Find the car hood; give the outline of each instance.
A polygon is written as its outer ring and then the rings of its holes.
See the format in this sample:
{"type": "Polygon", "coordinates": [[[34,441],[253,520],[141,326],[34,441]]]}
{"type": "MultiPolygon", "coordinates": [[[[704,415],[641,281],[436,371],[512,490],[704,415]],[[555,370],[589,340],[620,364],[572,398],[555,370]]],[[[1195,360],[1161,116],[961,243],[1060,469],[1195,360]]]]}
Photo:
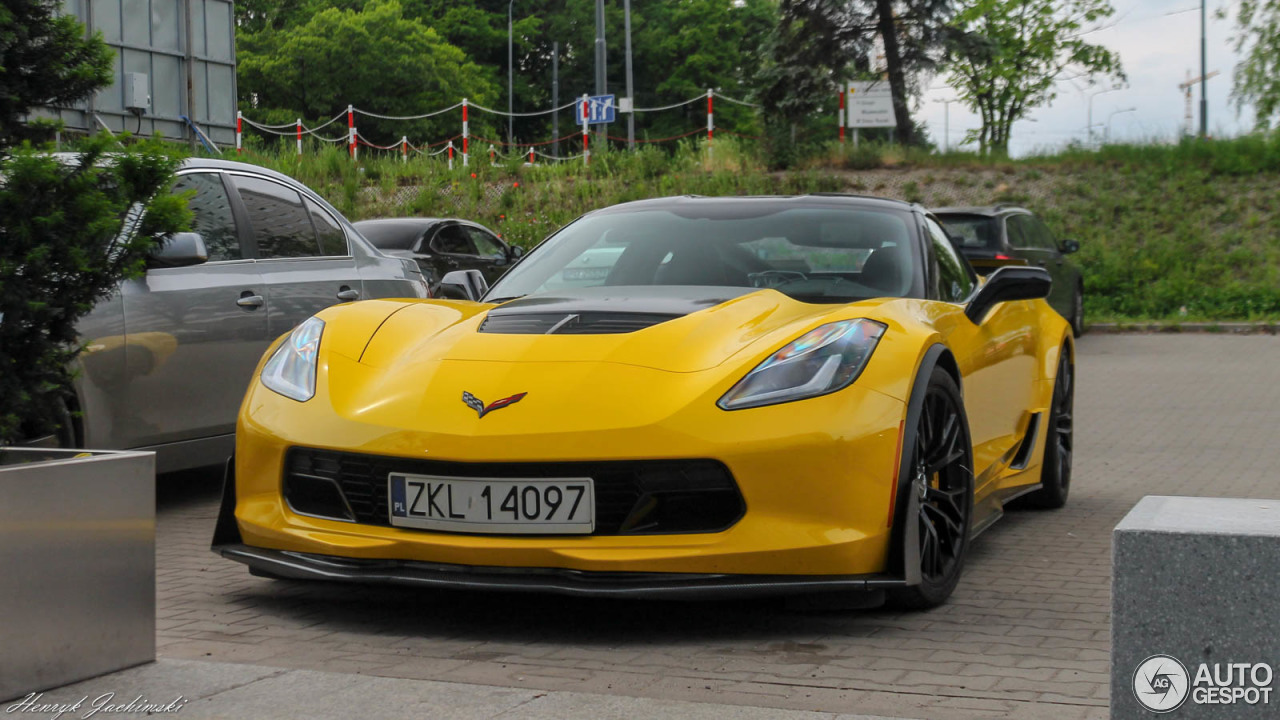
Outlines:
{"type": "MultiPolygon", "coordinates": [[[[359,318],[363,329],[346,332],[343,352],[367,367],[400,369],[440,361],[614,363],[678,373],[699,372],[719,365],[762,340],[779,346],[831,315],[849,316],[847,305],[822,305],[799,302],[773,290],[756,290],[749,288],[683,287],[592,288],[532,296],[501,305],[444,301],[424,301],[405,304],[374,325],[378,312],[368,312],[359,318]],[[357,355],[354,340],[362,331],[373,335],[357,355]]],[[[867,301],[868,310],[881,301],[867,301]]]]}

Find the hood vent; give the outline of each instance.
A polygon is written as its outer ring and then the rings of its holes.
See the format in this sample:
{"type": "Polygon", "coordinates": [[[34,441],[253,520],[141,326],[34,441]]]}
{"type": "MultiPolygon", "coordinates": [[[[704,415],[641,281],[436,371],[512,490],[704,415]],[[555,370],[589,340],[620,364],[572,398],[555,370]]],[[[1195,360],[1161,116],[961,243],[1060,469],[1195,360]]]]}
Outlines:
{"type": "Polygon", "coordinates": [[[610,312],[570,312],[560,311],[539,313],[490,313],[479,327],[479,332],[501,334],[623,334],[641,330],[680,317],[678,314],[610,312]]]}

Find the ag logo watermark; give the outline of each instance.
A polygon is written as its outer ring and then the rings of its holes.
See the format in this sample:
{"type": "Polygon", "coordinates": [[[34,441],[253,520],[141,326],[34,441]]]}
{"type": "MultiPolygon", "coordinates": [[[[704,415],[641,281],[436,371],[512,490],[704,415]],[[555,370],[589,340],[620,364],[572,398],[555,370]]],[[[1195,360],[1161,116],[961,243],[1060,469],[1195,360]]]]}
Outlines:
{"type": "Polygon", "coordinates": [[[1195,705],[1266,705],[1270,703],[1274,673],[1272,666],[1265,663],[1200,663],[1193,674],[1177,658],[1161,654],[1149,657],[1138,666],[1133,675],[1132,686],[1135,697],[1143,707],[1155,713],[1166,713],[1174,711],[1189,701],[1195,705]]]}
{"type": "Polygon", "coordinates": [[[1190,688],[1190,677],[1186,668],[1179,660],[1167,655],[1153,655],[1142,662],[1135,671],[1133,678],[1133,691],[1140,704],[1147,709],[1157,713],[1165,713],[1175,710],[1187,700],[1190,688]]]}

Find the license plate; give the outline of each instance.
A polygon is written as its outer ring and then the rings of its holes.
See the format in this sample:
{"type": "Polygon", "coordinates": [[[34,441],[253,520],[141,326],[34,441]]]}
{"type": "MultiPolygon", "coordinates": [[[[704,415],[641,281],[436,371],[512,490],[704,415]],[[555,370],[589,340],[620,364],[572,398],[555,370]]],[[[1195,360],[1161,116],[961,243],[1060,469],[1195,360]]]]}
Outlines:
{"type": "Polygon", "coordinates": [[[518,534],[590,534],[595,527],[593,482],[591,478],[523,479],[463,478],[391,473],[389,477],[389,502],[390,522],[392,526],[458,532],[518,534]]]}

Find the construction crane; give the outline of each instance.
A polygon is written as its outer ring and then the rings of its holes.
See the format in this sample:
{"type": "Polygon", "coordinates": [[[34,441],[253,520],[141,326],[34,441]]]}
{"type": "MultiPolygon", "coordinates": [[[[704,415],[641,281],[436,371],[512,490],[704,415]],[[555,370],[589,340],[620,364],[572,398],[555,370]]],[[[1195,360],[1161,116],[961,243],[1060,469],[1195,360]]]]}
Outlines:
{"type": "Polygon", "coordinates": [[[1219,71],[1212,71],[1207,73],[1201,77],[1191,78],[1191,70],[1187,70],[1187,81],[1178,85],[1178,88],[1184,92],[1185,96],[1185,131],[1187,135],[1194,135],[1193,112],[1193,105],[1192,96],[1194,86],[1204,80],[1210,79],[1220,74],[1219,71]]]}

